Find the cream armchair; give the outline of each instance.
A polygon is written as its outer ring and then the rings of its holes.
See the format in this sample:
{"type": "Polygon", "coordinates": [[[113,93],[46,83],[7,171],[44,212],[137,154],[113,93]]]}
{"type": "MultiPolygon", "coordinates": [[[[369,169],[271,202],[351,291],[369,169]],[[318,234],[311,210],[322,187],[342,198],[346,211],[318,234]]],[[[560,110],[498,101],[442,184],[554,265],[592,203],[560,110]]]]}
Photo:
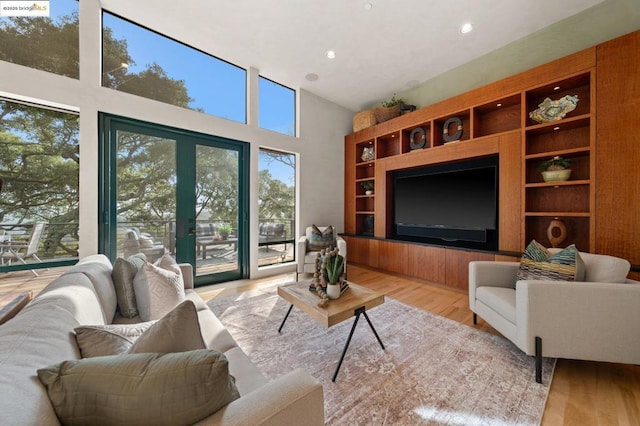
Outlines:
{"type": "MultiPolygon", "coordinates": [[[[312,227],[307,227],[304,236],[300,237],[297,242],[297,260],[296,281],[298,280],[299,274],[306,273],[314,273],[315,261],[317,254],[319,250],[311,250],[309,247],[309,240],[311,237],[312,227]]],[[[340,255],[344,257],[345,261],[344,266],[344,273],[346,277],[347,244],[343,238],[337,234],[334,226],[334,239],[333,246],[338,247],[340,255]]],[[[327,227],[317,227],[321,232],[325,231],[327,227]]]]}
{"type": "Polygon", "coordinates": [[[583,282],[528,280],[515,281],[520,263],[508,262],[475,261],[469,263],[469,304],[476,324],[478,315],[528,355],[536,355],[536,382],[541,383],[541,367],[542,357],[549,357],[635,364],[640,364],[640,283],[626,278],[630,268],[629,261],[610,256],[580,253],[586,270],[583,282]]]}

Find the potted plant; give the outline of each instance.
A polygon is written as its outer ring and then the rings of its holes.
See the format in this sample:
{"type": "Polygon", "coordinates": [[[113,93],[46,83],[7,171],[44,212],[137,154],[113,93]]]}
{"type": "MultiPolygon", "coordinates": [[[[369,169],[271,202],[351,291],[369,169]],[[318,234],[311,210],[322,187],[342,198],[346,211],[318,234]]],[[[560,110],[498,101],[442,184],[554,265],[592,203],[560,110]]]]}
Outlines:
{"type": "Polygon", "coordinates": [[[341,289],[340,282],[339,282],[344,270],[344,257],[338,254],[337,251],[327,254],[326,264],[325,268],[327,276],[327,296],[332,299],[337,299],[340,295],[341,289]]]}
{"type": "Polygon", "coordinates": [[[217,231],[221,238],[224,240],[228,239],[229,236],[232,230],[230,224],[225,222],[221,224],[217,227],[217,231]]]}
{"type": "Polygon", "coordinates": [[[363,181],[365,182],[361,182],[361,186],[365,189],[365,193],[366,195],[370,195],[373,194],[374,184],[374,182],[372,181],[363,181]]]}
{"type": "Polygon", "coordinates": [[[545,163],[540,164],[539,169],[542,173],[543,179],[545,182],[558,181],[565,181],[569,179],[571,173],[571,169],[569,168],[571,164],[571,160],[563,158],[559,156],[556,156],[551,159],[544,162],[545,163]]]}
{"type": "Polygon", "coordinates": [[[381,107],[374,108],[374,113],[376,118],[376,122],[379,123],[389,120],[396,117],[400,115],[404,104],[403,100],[399,98],[394,94],[391,99],[381,102],[381,107]]]}

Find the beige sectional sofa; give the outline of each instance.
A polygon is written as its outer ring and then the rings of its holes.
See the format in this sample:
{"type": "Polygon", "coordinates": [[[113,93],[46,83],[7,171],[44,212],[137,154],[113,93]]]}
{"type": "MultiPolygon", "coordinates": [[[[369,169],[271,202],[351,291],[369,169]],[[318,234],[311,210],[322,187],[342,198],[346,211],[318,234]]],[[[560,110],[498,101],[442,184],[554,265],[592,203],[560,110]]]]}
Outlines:
{"type": "MultiPolygon", "coordinates": [[[[67,360],[80,359],[80,352],[72,329],[81,325],[94,325],[133,321],[119,316],[116,311],[116,295],[111,277],[112,265],[104,255],[95,255],[83,259],[74,267],[52,282],[14,318],[0,327],[0,422],[4,425],[51,425],[59,423],[44,386],[39,381],[36,374],[38,369],[67,360]]],[[[319,425],[324,423],[323,391],[321,384],[304,370],[298,369],[271,381],[266,379],[237,345],[233,338],[194,290],[190,265],[180,265],[184,276],[186,296],[196,305],[203,338],[208,348],[222,352],[228,359],[230,372],[235,378],[240,397],[197,424],[217,425],[319,425]]]]}

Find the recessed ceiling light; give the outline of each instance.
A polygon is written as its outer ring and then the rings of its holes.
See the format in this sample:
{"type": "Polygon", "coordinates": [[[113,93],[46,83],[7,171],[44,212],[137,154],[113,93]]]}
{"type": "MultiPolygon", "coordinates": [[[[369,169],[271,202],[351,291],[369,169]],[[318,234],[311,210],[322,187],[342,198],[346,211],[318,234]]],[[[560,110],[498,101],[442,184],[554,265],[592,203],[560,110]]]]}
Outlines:
{"type": "Polygon", "coordinates": [[[306,81],[307,80],[313,82],[313,81],[317,81],[319,78],[320,77],[316,74],[314,73],[310,73],[305,76],[306,81]]]}
{"type": "Polygon", "coordinates": [[[371,10],[373,6],[372,3],[365,3],[363,7],[365,11],[369,11],[371,10]]]}
{"type": "Polygon", "coordinates": [[[418,85],[419,83],[419,81],[414,79],[406,82],[406,86],[410,87],[414,87],[418,85]]]}
{"type": "Polygon", "coordinates": [[[462,34],[466,34],[472,31],[473,29],[473,27],[471,23],[466,23],[461,26],[460,31],[462,34]]]}
{"type": "Polygon", "coordinates": [[[326,54],[327,58],[332,59],[334,59],[336,55],[335,52],[336,51],[330,50],[326,52],[326,54]]]}

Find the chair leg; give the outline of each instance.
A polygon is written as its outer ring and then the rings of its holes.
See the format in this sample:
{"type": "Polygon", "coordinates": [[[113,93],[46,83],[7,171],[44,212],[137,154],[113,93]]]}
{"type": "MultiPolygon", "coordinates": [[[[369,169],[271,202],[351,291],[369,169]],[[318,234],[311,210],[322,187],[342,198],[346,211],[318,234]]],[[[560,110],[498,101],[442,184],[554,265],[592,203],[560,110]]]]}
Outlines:
{"type": "Polygon", "coordinates": [[[541,377],[542,375],[542,341],[540,337],[536,336],[535,339],[535,379],[537,383],[542,383],[541,377]]]}
{"type": "Polygon", "coordinates": [[[473,316],[473,324],[476,325],[477,325],[477,315],[474,311],[473,316]]]}

